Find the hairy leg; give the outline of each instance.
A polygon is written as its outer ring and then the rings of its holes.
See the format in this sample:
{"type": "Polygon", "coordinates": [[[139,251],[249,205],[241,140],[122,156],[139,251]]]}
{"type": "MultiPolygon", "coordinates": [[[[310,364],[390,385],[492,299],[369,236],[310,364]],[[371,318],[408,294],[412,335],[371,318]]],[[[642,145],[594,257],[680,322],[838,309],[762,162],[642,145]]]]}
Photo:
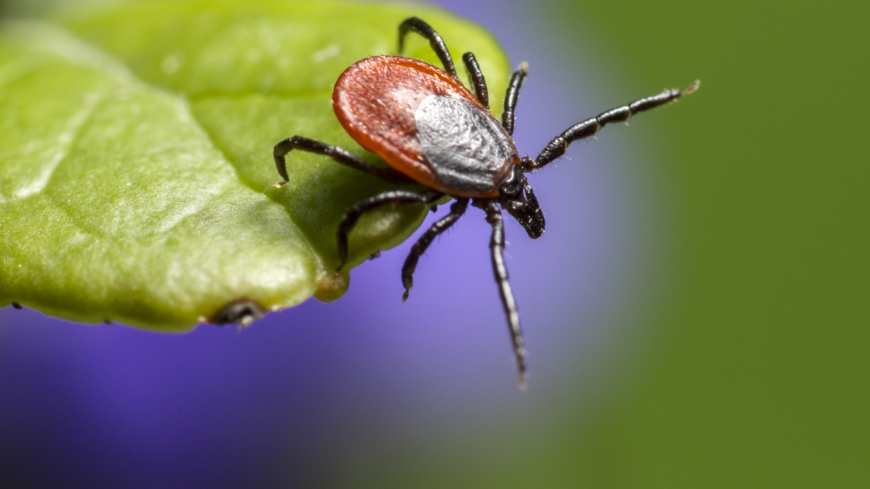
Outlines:
{"type": "Polygon", "coordinates": [[[401,23],[399,27],[399,34],[398,53],[401,55],[403,51],[405,37],[410,31],[414,31],[429,40],[430,45],[441,61],[445,70],[454,77],[458,79],[456,69],[451,56],[442,38],[428,23],[417,17],[410,17],[401,23]]]}
{"type": "Polygon", "coordinates": [[[695,91],[699,86],[699,80],[683,90],[666,90],[658,95],[641,99],[630,104],[609,110],[597,116],[583,121],[574,125],[552,140],[536,158],[534,168],[541,168],[563,155],[572,142],[595,134],[608,123],[627,121],[632,115],[666,104],[695,91]]]}
{"type": "Polygon", "coordinates": [[[409,295],[410,290],[413,286],[413,276],[419,259],[425,252],[435,238],[448,229],[463,215],[467,208],[469,201],[467,198],[458,198],[451,206],[450,213],[433,224],[418,240],[414,245],[405,261],[402,270],[402,280],[405,290],[403,297],[403,302],[407,300],[409,295]]]}
{"type": "Polygon", "coordinates": [[[512,75],[506,94],[504,105],[504,110],[502,118],[502,124],[509,135],[513,135],[515,120],[515,109],[518,101],[519,91],[527,75],[527,63],[523,62],[520,66],[512,75]]]}
{"type": "Polygon", "coordinates": [[[489,105],[488,90],[484,76],[479,66],[475,57],[472,52],[466,52],[463,56],[463,60],[466,66],[466,68],[471,77],[476,96],[479,102],[489,110],[489,105]]]}
{"type": "Polygon", "coordinates": [[[486,207],[486,218],[492,227],[492,234],[490,245],[493,269],[507,319],[514,351],[519,372],[519,383],[522,388],[525,384],[527,369],[527,361],[520,322],[516,304],[508,279],[507,269],[503,257],[505,241],[503,221],[500,209],[494,201],[490,201],[486,207]]]}
{"type": "Polygon", "coordinates": [[[363,200],[355,205],[344,217],[339,227],[337,235],[338,239],[338,252],[341,263],[338,270],[344,267],[347,261],[348,235],[362,215],[366,212],[387,204],[432,205],[444,195],[439,192],[431,191],[423,193],[401,190],[394,190],[385,192],[363,200]]]}
{"type": "Polygon", "coordinates": [[[413,181],[396,170],[374,167],[348,151],[342,148],[330,145],[297,135],[283,140],[274,147],[273,155],[277,170],[286,183],[289,179],[286,168],[285,156],[294,149],[328,156],[337,162],[381,178],[393,183],[409,183],[413,181]]]}

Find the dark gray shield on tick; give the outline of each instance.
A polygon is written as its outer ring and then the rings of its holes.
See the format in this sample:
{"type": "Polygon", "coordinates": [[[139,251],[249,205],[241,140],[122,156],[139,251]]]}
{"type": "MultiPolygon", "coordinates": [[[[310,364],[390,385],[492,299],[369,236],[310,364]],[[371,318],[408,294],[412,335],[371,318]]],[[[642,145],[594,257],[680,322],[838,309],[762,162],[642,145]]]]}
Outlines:
{"type": "Polygon", "coordinates": [[[415,114],[416,126],[423,153],[429,161],[434,172],[444,183],[459,188],[468,188],[484,192],[501,184],[499,180],[508,176],[504,168],[510,168],[513,161],[518,161],[519,157],[511,139],[496,119],[473,103],[457,97],[437,95],[429,95],[420,105],[415,114]]]}

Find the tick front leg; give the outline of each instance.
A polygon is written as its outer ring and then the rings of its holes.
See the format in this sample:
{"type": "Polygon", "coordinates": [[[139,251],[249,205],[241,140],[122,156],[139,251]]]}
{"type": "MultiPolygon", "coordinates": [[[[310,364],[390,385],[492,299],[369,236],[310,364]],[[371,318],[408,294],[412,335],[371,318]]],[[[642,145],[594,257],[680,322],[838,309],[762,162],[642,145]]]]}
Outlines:
{"type": "Polygon", "coordinates": [[[417,17],[410,17],[401,23],[399,27],[399,34],[398,53],[401,55],[403,51],[405,38],[409,31],[414,31],[429,40],[430,46],[435,52],[443,64],[445,70],[455,78],[459,79],[451,56],[442,38],[428,23],[417,17]]]}
{"type": "Polygon", "coordinates": [[[420,256],[423,255],[433,240],[439,235],[448,229],[463,215],[467,208],[469,202],[469,198],[458,198],[451,206],[450,213],[433,224],[418,240],[412,248],[402,268],[402,280],[405,290],[403,297],[403,302],[408,299],[410,289],[413,287],[413,276],[420,256]]]}
{"type": "Polygon", "coordinates": [[[519,316],[516,304],[508,279],[508,275],[503,255],[505,243],[503,220],[500,209],[495,202],[489,202],[486,207],[486,220],[492,225],[492,235],[490,245],[493,269],[507,319],[514,351],[519,372],[519,386],[524,388],[527,372],[527,362],[519,316]]]}
{"type": "Polygon", "coordinates": [[[467,70],[471,77],[477,99],[483,105],[489,110],[488,90],[484,76],[472,52],[467,52],[462,56],[467,70]]]}
{"type": "Polygon", "coordinates": [[[509,135],[513,135],[515,120],[515,116],[514,112],[518,101],[519,91],[527,75],[527,63],[523,62],[518,69],[512,76],[506,94],[504,105],[504,110],[502,120],[502,124],[504,128],[509,135]]]}
{"type": "Polygon", "coordinates": [[[404,204],[431,205],[440,199],[444,194],[437,192],[418,193],[410,191],[396,190],[384,192],[366,199],[356,204],[349,213],[345,215],[338,228],[338,252],[341,264],[338,268],[339,272],[347,262],[348,235],[363,213],[387,204],[404,204]]]}
{"type": "Polygon", "coordinates": [[[583,121],[574,125],[552,140],[536,158],[534,168],[541,168],[563,155],[572,142],[595,134],[608,123],[617,122],[625,122],[634,114],[648,110],[670,102],[695,91],[701,82],[697,81],[683,90],[666,90],[658,95],[641,99],[627,105],[609,110],[597,116],[583,121]]]}
{"type": "Polygon", "coordinates": [[[277,170],[286,183],[289,179],[286,168],[285,156],[294,149],[327,156],[339,163],[384,179],[392,183],[411,183],[412,180],[395,170],[375,167],[344,149],[297,135],[284,140],[274,146],[273,155],[277,170]]]}

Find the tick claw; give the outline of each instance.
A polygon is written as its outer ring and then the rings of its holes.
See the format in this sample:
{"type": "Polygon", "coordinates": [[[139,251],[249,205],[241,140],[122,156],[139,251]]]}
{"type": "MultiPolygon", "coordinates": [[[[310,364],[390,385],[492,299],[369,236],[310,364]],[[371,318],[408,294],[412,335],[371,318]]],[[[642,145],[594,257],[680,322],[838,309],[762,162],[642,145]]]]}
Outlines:
{"type": "Polygon", "coordinates": [[[408,289],[407,288],[403,294],[403,303],[406,302],[409,296],[409,294],[410,290],[408,289]]]}
{"type": "Polygon", "coordinates": [[[700,80],[696,80],[695,82],[681,92],[681,95],[687,95],[692,93],[698,89],[700,85],[700,80]]]}

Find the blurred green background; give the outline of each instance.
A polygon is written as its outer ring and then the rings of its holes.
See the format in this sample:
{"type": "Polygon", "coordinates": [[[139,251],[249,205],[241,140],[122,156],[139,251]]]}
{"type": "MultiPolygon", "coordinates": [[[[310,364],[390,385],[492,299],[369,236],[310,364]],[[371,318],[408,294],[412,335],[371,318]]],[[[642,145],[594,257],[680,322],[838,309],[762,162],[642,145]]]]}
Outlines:
{"type": "Polygon", "coordinates": [[[588,425],[590,439],[575,436],[583,426],[568,428],[559,443],[585,455],[574,469],[594,487],[865,487],[870,481],[870,245],[870,152],[865,91],[870,70],[870,2],[730,2],[700,3],[668,0],[657,2],[564,2],[559,10],[593,24],[631,68],[631,84],[697,76],[705,83],[691,103],[701,107],[702,117],[679,119],[681,138],[668,141],[666,166],[674,193],[678,273],[653,320],[657,333],[645,360],[616,408],[588,425]]]}
{"type": "MultiPolygon", "coordinates": [[[[568,24],[579,18],[597,30],[598,53],[612,53],[630,79],[620,81],[634,92],[672,80],[702,78],[702,90],[690,100],[702,116],[678,119],[680,138],[667,139],[663,164],[669,180],[675,234],[674,275],[657,312],[648,318],[657,332],[633,370],[619,400],[595,417],[575,424],[565,412],[564,429],[549,458],[538,462],[552,465],[552,480],[532,486],[555,487],[569,480],[585,480],[589,487],[865,487],[870,481],[870,245],[870,152],[865,91],[870,73],[870,2],[695,2],[666,0],[654,2],[558,2],[552,20],[568,24]]],[[[590,35],[574,34],[589,43],[590,35]]]]}
{"type": "Polygon", "coordinates": [[[553,406],[549,425],[525,427],[484,440],[461,440],[452,434],[414,450],[382,448],[394,465],[365,464],[348,469],[348,488],[375,482],[381,487],[866,487],[870,480],[870,330],[870,230],[870,154],[866,128],[870,2],[848,2],[615,2],[538,0],[524,36],[549,37],[556,56],[568,56],[576,49],[595,59],[596,78],[621,94],[645,94],[655,88],[702,79],[702,89],[679,107],[692,107],[692,117],[677,117],[675,109],[655,116],[668,122],[634,127],[632,137],[656,139],[671,234],[667,239],[666,282],[658,286],[642,319],[647,337],[621,363],[620,384],[610,388],[606,401],[572,398],[553,406]]]}

